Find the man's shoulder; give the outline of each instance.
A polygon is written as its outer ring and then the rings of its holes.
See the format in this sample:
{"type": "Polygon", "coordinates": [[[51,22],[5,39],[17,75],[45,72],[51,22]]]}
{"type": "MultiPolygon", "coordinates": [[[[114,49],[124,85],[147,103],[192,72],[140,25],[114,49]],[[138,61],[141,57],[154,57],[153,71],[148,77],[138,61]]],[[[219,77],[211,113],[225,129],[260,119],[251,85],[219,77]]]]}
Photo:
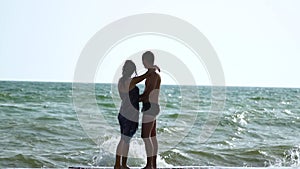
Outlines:
{"type": "Polygon", "coordinates": [[[155,72],[149,77],[151,78],[160,79],[161,78],[159,74],[155,72]]]}
{"type": "Polygon", "coordinates": [[[156,73],[157,75],[158,80],[161,80],[161,78],[160,74],[156,73]]]}
{"type": "Polygon", "coordinates": [[[160,73],[159,75],[156,71],[155,73],[155,77],[156,76],[160,78],[160,73]]]}
{"type": "Polygon", "coordinates": [[[159,74],[155,72],[152,74],[147,78],[146,79],[147,82],[150,82],[151,80],[151,82],[159,80],[158,81],[162,80],[161,79],[161,78],[159,74]]]}
{"type": "Polygon", "coordinates": [[[159,83],[161,82],[161,78],[159,74],[155,72],[155,78],[154,78],[156,82],[160,82],[159,83]]]}

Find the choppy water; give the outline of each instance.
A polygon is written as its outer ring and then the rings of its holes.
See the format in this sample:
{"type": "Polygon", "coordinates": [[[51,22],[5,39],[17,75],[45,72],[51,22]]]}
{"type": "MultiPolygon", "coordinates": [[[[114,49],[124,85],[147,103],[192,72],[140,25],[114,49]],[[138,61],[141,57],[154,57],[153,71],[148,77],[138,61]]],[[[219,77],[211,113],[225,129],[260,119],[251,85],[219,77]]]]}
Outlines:
{"type": "MultiPolygon", "coordinates": [[[[162,110],[158,119],[158,138],[160,147],[159,166],[177,166],[181,165],[208,166],[300,166],[300,89],[276,88],[254,88],[226,87],[226,102],[217,127],[207,142],[201,143],[199,137],[205,123],[210,118],[212,99],[210,87],[182,86],[162,86],[161,93],[161,102],[162,110]]],[[[0,167],[48,167],[89,166],[112,166],[114,162],[114,153],[119,137],[119,128],[117,120],[118,106],[119,101],[116,94],[115,87],[110,84],[97,84],[94,91],[97,105],[102,114],[102,120],[97,120],[99,111],[89,108],[88,100],[81,102],[86,105],[78,110],[73,102],[72,83],[8,82],[1,81],[0,86],[0,167]],[[89,118],[96,119],[89,124],[96,124],[88,129],[92,140],[81,126],[76,111],[89,112],[89,118]]],[[[145,164],[143,142],[139,139],[140,130],[131,142],[129,166],[141,166],[145,164]]],[[[81,95],[89,94],[82,91],[81,95]]]]}

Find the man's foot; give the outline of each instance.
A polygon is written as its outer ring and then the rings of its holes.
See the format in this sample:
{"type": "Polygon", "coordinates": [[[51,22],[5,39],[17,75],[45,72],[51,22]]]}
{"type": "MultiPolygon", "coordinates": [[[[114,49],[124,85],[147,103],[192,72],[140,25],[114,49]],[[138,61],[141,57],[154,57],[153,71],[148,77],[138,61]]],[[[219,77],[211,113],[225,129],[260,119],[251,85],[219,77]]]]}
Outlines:
{"type": "Polygon", "coordinates": [[[153,168],[149,165],[148,165],[143,168],[141,169],[151,169],[153,168]]]}

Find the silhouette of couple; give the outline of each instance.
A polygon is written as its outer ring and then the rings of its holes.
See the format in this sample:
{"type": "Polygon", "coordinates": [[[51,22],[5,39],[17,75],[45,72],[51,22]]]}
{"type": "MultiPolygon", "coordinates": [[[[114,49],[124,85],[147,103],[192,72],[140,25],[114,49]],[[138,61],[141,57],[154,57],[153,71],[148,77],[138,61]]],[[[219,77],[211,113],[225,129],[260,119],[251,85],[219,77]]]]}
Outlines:
{"type": "Polygon", "coordinates": [[[142,120],[142,127],[141,136],[145,144],[146,153],[147,157],[147,161],[145,169],[156,169],[156,163],[158,148],[158,143],[156,137],[156,117],[159,113],[160,109],[158,102],[159,92],[161,80],[160,75],[155,70],[161,71],[158,66],[154,65],[154,54],[150,51],[146,51],[142,56],[143,65],[148,71],[144,74],[140,76],[137,76],[135,64],[130,60],[126,60],[122,70],[122,76],[119,80],[118,85],[119,94],[122,101],[118,116],[120,126],[121,134],[121,138],[117,147],[116,154],[115,169],[128,169],[127,163],[127,159],[129,148],[129,144],[131,139],[136,132],[138,128],[139,114],[139,102],[143,102],[142,113],[143,113],[142,120]],[[144,91],[140,96],[139,92],[139,88],[135,85],[144,80],[146,78],[144,91]],[[135,72],[135,77],[132,78],[132,76],[135,72]]]}

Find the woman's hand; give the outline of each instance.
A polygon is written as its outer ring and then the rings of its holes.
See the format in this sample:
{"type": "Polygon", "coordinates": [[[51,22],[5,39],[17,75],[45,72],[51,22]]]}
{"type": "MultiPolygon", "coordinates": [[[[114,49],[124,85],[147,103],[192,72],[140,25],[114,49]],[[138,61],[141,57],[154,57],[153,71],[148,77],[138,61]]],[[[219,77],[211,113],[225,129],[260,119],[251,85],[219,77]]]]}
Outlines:
{"type": "Polygon", "coordinates": [[[148,68],[148,71],[145,73],[148,75],[154,73],[156,70],[156,68],[152,67],[154,68],[148,68]]]}
{"type": "Polygon", "coordinates": [[[153,68],[158,70],[160,73],[160,69],[157,65],[153,65],[153,68]]]}
{"type": "Polygon", "coordinates": [[[146,72],[147,74],[155,72],[157,69],[160,73],[160,69],[157,65],[153,65],[153,67],[152,68],[148,68],[148,71],[146,72]]]}
{"type": "Polygon", "coordinates": [[[153,65],[153,67],[152,68],[148,68],[148,71],[143,75],[146,75],[146,78],[156,71],[157,69],[160,73],[160,69],[157,65],[153,65]]]}

